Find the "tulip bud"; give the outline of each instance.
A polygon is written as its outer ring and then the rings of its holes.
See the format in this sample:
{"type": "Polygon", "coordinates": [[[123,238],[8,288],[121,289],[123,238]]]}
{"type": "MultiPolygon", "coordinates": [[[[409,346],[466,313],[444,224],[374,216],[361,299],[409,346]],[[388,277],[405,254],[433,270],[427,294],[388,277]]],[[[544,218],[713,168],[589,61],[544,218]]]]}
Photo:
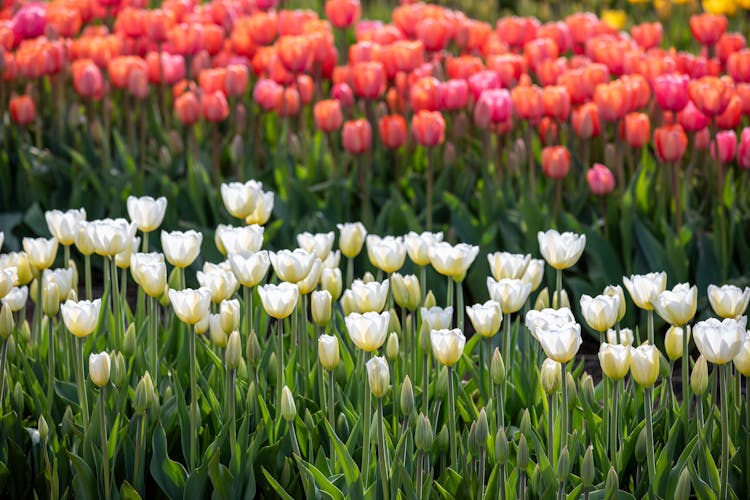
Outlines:
{"type": "Polygon", "coordinates": [[[663,379],[671,378],[672,374],[672,368],[671,364],[667,360],[666,358],[660,351],[659,356],[659,377],[663,379]]]}
{"type": "Polygon", "coordinates": [[[343,412],[337,417],[336,428],[337,435],[341,436],[345,436],[349,435],[350,431],[349,424],[347,419],[343,412]]]}
{"type": "Polygon", "coordinates": [[[417,422],[415,436],[415,442],[417,449],[423,452],[429,452],[432,450],[433,442],[433,433],[430,421],[424,414],[420,413],[417,419],[417,422]]]}
{"type": "Polygon", "coordinates": [[[530,476],[530,485],[532,491],[540,491],[543,489],[542,484],[542,476],[540,472],[540,468],[538,463],[536,463],[532,472],[530,476]]]}
{"type": "Polygon", "coordinates": [[[594,482],[595,475],[595,471],[593,455],[593,449],[592,445],[589,445],[585,453],[581,470],[581,478],[584,488],[588,489],[592,487],[594,482]]]}
{"type": "Polygon", "coordinates": [[[223,300],[220,304],[220,313],[219,315],[221,328],[226,335],[229,335],[232,331],[240,329],[240,308],[239,301],[235,299],[236,300],[223,300]]]}
{"type": "Polygon", "coordinates": [[[403,416],[410,416],[413,412],[415,407],[415,403],[413,389],[410,378],[407,374],[401,387],[400,402],[400,408],[403,416]]]}
{"type": "Polygon", "coordinates": [[[547,395],[552,395],[559,389],[562,376],[561,364],[548,358],[543,363],[541,369],[541,382],[543,389],[547,395]]]}
{"type": "Polygon", "coordinates": [[[42,308],[45,315],[49,317],[53,317],[58,313],[60,304],[59,289],[57,285],[53,283],[47,283],[44,287],[42,295],[42,308]]]}
{"type": "Polygon", "coordinates": [[[10,336],[7,340],[7,356],[10,361],[15,361],[16,359],[16,343],[15,338],[14,336],[10,336]]]}
{"type": "Polygon", "coordinates": [[[578,393],[575,381],[571,373],[569,371],[566,377],[568,387],[569,405],[573,406],[577,405],[578,401],[578,393]]]}
{"type": "Polygon", "coordinates": [[[475,437],[477,446],[480,448],[486,448],[487,440],[489,436],[489,430],[487,418],[486,413],[484,407],[480,411],[478,418],[476,422],[476,432],[475,437]]]}
{"type": "Polygon", "coordinates": [[[517,466],[520,471],[524,471],[528,468],[529,452],[527,440],[524,434],[522,433],[519,440],[517,454],[517,466]]]}
{"type": "Polygon", "coordinates": [[[478,454],[478,447],[476,439],[476,428],[477,424],[475,420],[471,425],[467,439],[467,449],[471,450],[473,454],[474,453],[478,454]]]}
{"type": "Polygon", "coordinates": [[[134,402],[135,415],[141,416],[149,409],[150,403],[154,390],[153,383],[148,372],[146,372],[139,381],[136,388],[134,402]]]}
{"type": "Polygon", "coordinates": [[[136,342],[135,327],[134,323],[130,323],[126,331],[123,342],[123,348],[122,350],[123,354],[129,358],[133,356],[136,348],[136,342]]]}
{"type": "Polygon", "coordinates": [[[399,352],[399,344],[398,335],[392,331],[389,335],[388,339],[386,343],[386,356],[389,361],[393,361],[397,360],[399,352]]]}
{"type": "Polygon", "coordinates": [[[619,479],[615,467],[611,466],[607,475],[605,486],[605,493],[604,498],[617,498],[617,492],[619,489],[619,479]]]}
{"type": "Polygon", "coordinates": [[[337,300],[341,297],[343,285],[343,282],[341,272],[339,268],[330,269],[324,268],[321,272],[320,284],[322,288],[330,293],[333,301],[337,300]]]}
{"type": "Polygon", "coordinates": [[[39,433],[41,441],[44,443],[46,443],[49,433],[49,428],[47,423],[43,415],[40,415],[38,422],[37,429],[39,433]]]}
{"type": "Polygon", "coordinates": [[[449,444],[449,433],[446,425],[443,425],[440,432],[437,436],[436,444],[437,446],[437,451],[440,453],[444,453],[447,451],[449,444]]]}
{"type": "Polygon", "coordinates": [[[71,434],[74,427],[74,419],[72,410],[70,406],[66,406],[61,423],[61,433],[63,438],[71,434]]]}
{"type": "Polygon", "coordinates": [[[696,396],[702,396],[706,391],[708,387],[708,369],[707,362],[704,356],[701,355],[696,361],[693,368],[690,379],[690,386],[696,396]]]}
{"type": "Polygon", "coordinates": [[[278,382],[277,377],[277,365],[278,363],[275,351],[269,356],[269,360],[266,369],[266,375],[268,380],[271,387],[275,387],[278,382]]]}
{"type": "Polygon", "coordinates": [[[8,339],[12,332],[14,328],[14,319],[10,307],[7,303],[4,303],[0,312],[0,336],[4,339],[8,339]]]}
{"type": "Polygon", "coordinates": [[[23,389],[20,383],[19,384],[18,380],[14,386],[13,395],[13,400],[15,408],[16,413],[20,415],[23,414],[25,403],[25,399],[23,389]]]}
{"type": "Polygon", "coordinates": [[[375,281],[375,279],[374,275],[370,272],[368,270],[363,276],[362,280],[364,284],[370,283],[375,281]]]}
{"type": "Polygon", "coordinates": [[[564,446],[559,456],[557,467],[557,478],[558,482],[562,483],[567,481],[570,471],[570,461],[569,454],[567,446],[564,446]]]}
{"type": "Polygon", "coordinates": [[[504,465],[507,461],[509,451],[509,447],[506,435],[503,427],[500,427],[497,432],[495,438],[495,456],[496,462],[500,465],[504,465]]]}
{"type": "Polygon", "coordinates": [[[583,397],[590,406],[594,406],[596,403],[596,399],[594,393],[594,389],[593,380],[591,376],[587,374],[584,374],[581,384],[581,389],[583,393],[583,397]]]}
{"type": "Polygon", "coordinates": [[[228,336],[221,324],[221,314],[209,314],[209,330],[210,338],[213,344],[222,349],[226,347],[228,336]]]}
{"type": "Polygon", "coordinates": [[[316,291],[311,294],[311,309],[313,322],[318,326],[325,327],[330,321],[332,313],[332,296],[330,292],[326,290],[316,291]]]}
{"type": "Polygon", "coordinates": [[[673,361],[682,357],[683,351],[683,336],[685,332],[683,328],[678,326],[671,326],[666,333],[664,341],[665,350],[670,360],[673,361]]]}
{"type": "Polygon", "coordinates": [[[638,463],[643,463],[646,458],[647,449],[648,443],[647,436],[646,427],[644,426],[640,433],[636,442],[635,452],[635,456],[638,463]]]}
{"type": "Polygon", "coordinates": [[[92,381],[96,385],[101,388],[107,385],[110,379],[110,363],[111,363],[109,354],[105,352],[102,352],[98,354],[91,353],[89,357],[89,374],[92,381]]]}
{"type": "Polygon", "coordinates": [[[691,482],[690,473],[687,467],[684,467],[679,477],[676,488],[675,487],[674,498],[677,500],[689,500],[691,493],[691,482]]]}
{"type": "Polygon", "coordinates": [[[368,376],[369,385],[373,395],[377,398],[383,397],[387,392],[390,382],[390,377],[388,364],[384,357],[377,356],[372,358],[366,363],[368,376]]]}
{"type": "Polygon", "coordinates": [[[570,304],[569,297],[566,290],[563,289],[560,294],[562,301],[558,300],[558,295],[556,290],[553,294],[553,308],[557,309],[562,308],[570,308],[570,304]]]}
{"type": "Polygon", "coordinates": [[[285,385],[282,390],[281,403],[281,412],[282,416],[288,423],[293,421],[296,417],[297,412],[295,402],[292,394],[288,387],[285,385]]]}
{"type": "Polygon", "coordinates": [[[423,306],[427,309],[431,309],[431,308],[436,306],[436,300],[434,295],[432,291],[431,290],[427,292],[424,302],[423,306]]]}
{"type": "MultiPolygon", "coordinates": [[[[448,374],[447,367],[443,366],[440,370],[438,374],[437,382],[435,388],[435,397],[439,400],[444,400],[447,394],[448,382],[448,374]]],[[[423,390],[424,391],[430,390],[426,386],[423,390]]]]}
{"type": "Polygon", "coordinates": [[[74,288],[71,288],[68,293],[66,301],[67,300],[69,300],[73,302],[78,302],[78,299],[77,294],[74,288]]]}
{"type": "Polygon", "coordinates": [[[240,333],[235,329],[229,336],[225,353],[225,362],[228,369],[233,370],[239,366],[242,355],[240,333]]]}
{"type": "Polygon", "coordinates": [[[29,343],[31,334],[30,331],[30,327],[28,321],[24,320],[19,330],[19,338],[22,343],[29,343]]]}
{"type": "Polygon", "coordinates": [[[388,331],[397,333],[399,336],[402,332],[399,318],[394,309],[390,309],[389,314],[389,320],[388,331]]]}
{"type": "Polygon", "coordinates": [[[541,290],[536,299],[534,305],[534,310],[540,311],[544,309],[549,308],[549,291],[547,287],[541,290]]]}
{"type": "Polygon", "coordinates": [[[37,304],[38,291],[39,283],[39,279],[34,279],[29,286],[29,292],[28,294],[33,304],[37,304]]]}
{"type": "Polygon", "coordinates": [[[531,425],[530,414],[528,409],[524,409],[519,426],[519,430],[522,434],[526,435],[530,435],[531,429],[531,425]]]}
{"type": "Polygon", "coordinates": [[[111,368],[111,372],[110,377],[113,383],[117,387],[122,387],[127,379],[127,370],[124,358],[121,352],[110,352],[111,368]]]}
{"type": "Polygon", "coordinates": [[[261,352],[257,336],[254,330],[251,330],[248,337],[246,348],[246,354],[248,362],[253,368],[256,368],[260,362],[261,352]]]}
{"type": "Polygon", "coordinates": [[[496,347],[493,353],[490,370],[493,382],[496,385],[501,385],[504,383],[506,376],[505,368],[503,359],[500,353],[500,349],[496,347]]]}

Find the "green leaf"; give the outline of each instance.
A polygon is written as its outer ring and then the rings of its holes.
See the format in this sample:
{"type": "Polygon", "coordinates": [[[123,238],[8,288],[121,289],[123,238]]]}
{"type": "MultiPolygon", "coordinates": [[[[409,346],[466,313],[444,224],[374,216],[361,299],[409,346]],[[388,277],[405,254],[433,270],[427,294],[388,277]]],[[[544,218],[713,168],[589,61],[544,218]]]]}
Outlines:
{"type": "Polygon", "coordinates": [[[182,498],[187,478],[187,473],[181,464],[170,459],[167,452],[167,445],[165,433],[160,421],[154,431],[152,441],[153,454],[150,464],[150,471],[154,479],[162,489],[172,500],[176,500],[182,498]]]}
{"type": "Polygon", "coordinates": [[[131,484],[126,480],[122,484],[120,490],[120,495],[123,500],[141,500],[141,496],[139,494],[131,484]]]}
{"type": "Polygon", "coordinates": [[[318,469],[314,466],[298,456],[295,455],[299,465],[305,469],[313,478],[318,488],[329,495],[335,500],[344,500],[345,498],[342,492],[332,484],[328,478],[318,469]]]}
{"type": "Polygon", "coordinates": [[[217,499],[226,499],[233,498],[233,488],[234,478],[228,468],[219,462],[220,454],[218,449],[212,456],[208,464],[208,471],[209,477],[214,488],[212,498],[217,499]]]}
{"type": "Polygon", "coordinates": [[[73,485],[77,498],[95,500],[99,499],[97,481],[93,472],[86,462],[79,456],[67,450],[65,450],[68,457],[71,461],[77,473],[73,481],[73,485]]]}
{"type": "Polygon", "coordinates": [[[285,490],[276,480],[266,469],[265,467],[261,466],[262,473],[269,482],[278,495],[284,500],[294,500],[294,498],[288,494],[285,490]]]}
{"type": "Polygon", "coordinates": [[[348,449],[337,436],[335,432],[328,422],[324,420],[324,424],[335,449],[342,466],[347,484],[350,486],[355,485],[360,478],[360,472],[355,462],[349,453],[348,449]]]}

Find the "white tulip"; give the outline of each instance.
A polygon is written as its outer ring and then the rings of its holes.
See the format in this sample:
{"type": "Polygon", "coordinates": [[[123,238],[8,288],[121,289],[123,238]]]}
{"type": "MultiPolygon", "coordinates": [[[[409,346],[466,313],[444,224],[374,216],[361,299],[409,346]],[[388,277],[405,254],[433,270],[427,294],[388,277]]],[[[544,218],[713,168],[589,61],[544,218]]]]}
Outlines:
{"type": "Polygon", "coordinates": [[[655,272],[644,275],[633,275],[629,278],[623,276],[623,282],[631,297],[636,306],[645,310],[653,310],[656,297],[665,290],[667,277],[665,272],[658,273],[655,272]]]}
{"type": "Polygon", "coordinates": [[[556,269],[561,270],[571,267],[577,263],[581,256],[584,250],[586,242],[586,235],[580,235],[570,232],[560,233],[553,228],[545,232],[539,231],[537,237],[541,254],[549,265],[556,269]]]}
{"type": "MultiPolygon", "coordinates": [[[[82,208],[80,209],[73,209],[63,212],[59,210],[53,210],[45,212],[45,217],[49,231],[58,241],[61,245],[69,246],[74,243],[79,222],[86,220],[86,210],[82,208]]],[[[2,242],[0,239],[0,246],[2,246],[2,242]]]]}
{"type": "Polygon", "coordinates": [[[161,224],[165,215],[167,204],[167,198],[161,197],[155,199],[150,196],[144,196],[139,198],[134,196],[127,197],[127,208],[130,220],[135,223],[139,230],[145,233],[151,232],[157,229],[161,224]]]}

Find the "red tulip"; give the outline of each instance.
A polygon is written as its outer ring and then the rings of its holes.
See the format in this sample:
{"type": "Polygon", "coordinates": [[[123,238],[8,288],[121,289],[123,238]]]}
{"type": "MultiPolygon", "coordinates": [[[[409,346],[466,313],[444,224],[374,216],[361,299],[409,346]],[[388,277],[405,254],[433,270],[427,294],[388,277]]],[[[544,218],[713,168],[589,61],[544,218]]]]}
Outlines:
{"type": "Polygon", "coordinates": [[[412,117],[411,128],[415,138],[418,143],[426,147],[433,147],[443,143],[445,138],[445,122],[442,114],[437,111],[428,111],[424,110],[418,112],[412,117]]]}
{"type": "Polygon", "coordinates": [[[750,83],[743,83],[737,83],[735,90],[738,97],[740,98],[742,110],[742,115],[750,115],[750,83]]]}
{"type": "Polygon", "coordinates": [[[306,71],[311,62],[311,46],[309,38],[303,35],[296,36],[290,35],[288,36],[283,36],[276,41],[276,49],[279,59],[287,70],[294,73],[306,71]]]}
{"type": "Polygon", "coordinates": [[[687,131],[695,132],[703,129],[708,126],[710,119],[697,108],[691,100],[684,109],[677,114],[677,119],[680,125],[687,131]]]}
{"type": "Polygon", "coordinates": [[[654,95],[660,107],[664,110],[677,112],[682,110],[689,102],[688,85],[689,79],[687,76],[678,74],[669,74],[656,77],[654,81],[654,95]]]}
{"type": "Polygon", "coordinates": [[[648,115],[644,113],[633,112],[625,116],[622,126],[622,135],[628,145],[634,148],[639,148],[644,146],[648,141],[650,137],[650,121],[648,115]]]}
{"type": "Polygon", "coordinates": [[[224,92],[227,69],[225,68],[213,68],[201,71],[199,75],[199,85],[205,93],[212,93],[216,91],[224,92]]]}
{"type": "Polygon", "coordinates": [[[343,147],[351,154],[361,154],[369,150],[372,144],[372,129],[370,123],[364,119],[351,120],[344,123],[342,133],[342,137],[343,147]]]}
{"type": "Polygon", "coordinates": [[[724,33],[726,31],[728,22],[726,17],[722,15],[718,15],[707,13],[692,15],[689,22],[691,31],[695,39],[704,46],[711,46],[715,44],[724,33]]]}
{"type": "Polygon", "coordinates": [[[440,83],[436,78],[429,76],[418,79],[411,87],[409,92],[409,96],[411,107],[417,112],[422,110],[435,111],[439,109],[439,101],[438,90],[440,83]]]}
{"type": "Polygon", "coordinates": [[[18,125],[25,126],[35,121],[36,117],[36,110],[34,102],[30,96],[26,95],[12,97],[9,102],[9,110],[12,121],[18,125]]]}
{"type": "Polygon", "coordinates": [[[631,35],[639,46],[646,50],[659,46],[661,42],[663,34],[662,24],[658,22],[652,23],[645,23],[631,27],[631,35]]]}
{"type": "Polygon", "coordinates": [[[513,16],[499,18],[497,22],[496,31],[501,40],[513,47],[521,47],[527,42],[535,38],[540,23],[537,19],[529,17],[526,18],[513,16]]]}
{"type": "Polygon", "coordinates": [[[565,86],[545,86],[542,93],[544,115],[553,118],[559,121],[563,122],[567,120],[571,109],[571,102],[570,95],[565,86]]]}
{"type": "Polygon", "coordinates": [[[381,140],[386,147],[390,149],[396,149],[400,147],[406,142],[407,132],[407,125],[405,120],[402,115],[395,114],[386,116],[380,119],[379,124],[379,133],[381,140]]]}
{"type": "Polygon", "coordinates": [[[299,113],[301,97],[297,88],[293,87],[284,88],[279,101],[277,104],[276,112],[282,117],[295,116],[299,113]]]}
{"type": "Polygon", "coordinates": [[[737,154],[738,163],[741,169],[750,169],[750,127],[745,127],[742,131],[740,138],[740,141],[737,154]]]}
{"type": "Polygon", "coordinates": [[[609,83],[599,84],[596,88],[594,94],[594,100],[601,118],[610,122],[619,120],[624,117],[629,110],[630,103],[629,96],[625,87],[619,80],[615,80],[609,83]]]}
{"type": "Polygon", "coordinates": [[[583,139],[589,139],[599,135],[601,128],[598,108],[594,102],[589,102],[573,110],[571,117],[571,122],[573,129],[577,136],[583,139]]]}
{"type": "Polygon", "coordinates": [[[350,86],[346,83],[339,83],[334,85],[331,89],[331,97],[340,101],[342,105],[347,108],[352,106],[354,102],[354,97],[353,92],[350,86]]]}
{"type": "Polygon", "coordinates": [[[340,102],[335,99],[328,99],[317,102],[313,110],[314,117],[317,128],[326,133],[330,133],[336,131],[341,127],[343,120],[343,116],[340,102]]]}
{"type": "Polygon", "coordinates": [[[601,163],[595,163],[592,168],[589,169],[586,175],[587,182],[592,193],[598,196],[603,196],[612,192],[615,186],[615,179],[610,169],[601,163]]]}
{"type": "Polygon", "coordinates": [[[668,125],[657,128],[654,132],[654,141],[657,155],[662,162],[674,162],[678,161],[684,156],[687,146],[687,137],[682,127],[678,125],[668,125]]]}
{"type": "Polygon", "coordinates": [[[735,82],[750,82],[750,49],[745,49],[732,53],[727,60],[727,72],[735,82]]]}
{"type": "Polygon", "coordinates": [[[217,90],[213,92],[204,92],[201,97],[201,105],[204,118],[210,122],[220,122],[226,119],[229,115],[229,107],[225,96],[222,91],[217,90]]]}
{"type": "Polygon", "coordinates": [[[342,29],[348,28],[354,25],[359,19],[361,15],[361,6],[359,0],[327,0],[325,4],[325,11],[326,17],[330,20],[332,25],[337,28],[342,29]]]}
{"type": "Polygon", "coordinates": [[[463,79],[452,79],[439,84],[438,89],[438,93],[439,109],[449,111],[453,111],[465,108],[468,102],[469,90],[468,83],[463,79]]]}
{"type": "Polygon", "coordinates": [[[440,51],[446,47],[450,37],[450,27],[447,20],[442,18],[425,18],[416,25],[416,33],[417,37],[424,45],[425,49],[431,52],[440,51]]]}
{"type": "Polygon", "coordinates": [[[734,87],[731,79],[711,76],[705,76],[697,80],[691,80],[688,86],[688,91],[691,99],[696,106],[701,112],[710,117],[719,115],[726,110],[734,93],[734,87]]]}
{"type": "Polygon", "coordinates": [[[744,36],[739,33],[724,33],[718,41],[716,45],[716,54],[719,60],[722,64],[726,64],[730,56],[746,47],[746,41],[744,36]]]}
{"type": "Polygon", "coordinates": [[[364,62],[353,65],[353,89],[358,96],[367,99],[375,99],[381,96],[385,90],[386,82],[385,67],[379,62],[364,62]]]}
{"type": "Polygon", "coordinates": [[[545,176],[555,180],[563,179],[569,173],[571,157],[569,150],[564,146],[548,146],[542,149],[541,156],[542,169],[545,176]]]}
{"type": "Polygon", "coordinates": [[[724,164],[730,163],[733,161],[737,147],[737,137],[734,130],[725,130],[717,133],[715,138],[711,143],[711,155],[715,160],[718,156],[719,161],[724,164]]]}
{"type": "Polygon", "coordinates": [[[16,12],[11,21],[12,28],[17,40],[21,40],[39,37],[44,34],[46,23],[46,5],[39,2],[31,2],[21,6],[16,12]]]}
{"type": "Polygon", "coordinates": [[[724,111],[724,112],[716,117],[716,123],[719,128],[724,129],[733,129],[739,126],[742,115],[742,107],[743,105],[741,97],[736,94],[735,93],[730,100],[729,104],[724,111]]]}
{"type": "Polygon", "coordinates": [[[450,79],[463,79],[465,80],[484,69],[484,65],[480,57],[468,55],[460,55],[462,56],[448,58],[446,61],[446,73],[450,79]]]}
{"type": "Polygon", "coordinates": [[[534,122],[541,118],[544,111],[543,92],[541,88],[535,85],[523,86],[520,85],[513,88],[510,93],[513,108],[517,116],[522,119],[534,122]]]}
{"type": "Polygon", "coordinates": [[[174,106],[177,117],[182,124],[188,126],[197,122],[201,117],[201,104],[193,91],[187,91],[176,98],[174,102],[174,106]]]}

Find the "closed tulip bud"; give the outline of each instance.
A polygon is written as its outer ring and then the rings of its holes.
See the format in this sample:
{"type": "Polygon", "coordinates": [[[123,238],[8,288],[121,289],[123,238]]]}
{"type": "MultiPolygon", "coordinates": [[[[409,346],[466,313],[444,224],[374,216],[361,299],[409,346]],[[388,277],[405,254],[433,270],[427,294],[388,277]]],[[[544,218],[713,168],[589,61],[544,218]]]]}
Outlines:
{"type": "Polygon", "coordinates": [[[568,449],[565,445],[560,453],[558,460],[557,469],[557,478],[558,482],[563,483],[567,480],[570,473],[570,459],[568,449]]]}
{"type": "Polygon", "coordinates": [[[635,348],[631,347],[631,374],[636,382],[640,385],[647,388],[653,386],[659,375],[659,353],[656,347],[652,345],[645,344],[635,348]]]}
{"type": "Polygon", "coordinates": [[[313,321],[316,325],[324,327],[328,324],[331,318],[332,300],[331,294],[326,289],[321,291],[314,291],[311,295],[311,309],[313,321]]]}
{"type": "Polygon", "coordinates": [[[583,397],[589,405],[593,407],[597,403],[594,395],[594,388],[593,381],[592,377],[588,374],[584,374],[583,378],[581,382],[581,389],[583,397]]]}
{"type": "Polygon", "coordinates": [[[383,397],[386,393],[390,384],[390,377],[388,364],[384,357],[380,356],[377,356],[370,359],[366,364],[367,368],[369,385],[373,395],[377,398],[383,397]]]}
{"type": "Polygon", "coordinates": [[[549,290],[546,286],[537,296],[534,305],[534,310],[540,311],[546,309],[550,307],[549,294],[549,290]]]}
{"type": "Polygon", "coordinates": [[[697,358],[691,373],[690,382],[691,389],[698,396],[702,396],[706,391],[708,387],[708,367],[706,358],[702,355],[697,358]]]}
{"type": "Polygon", "coordinates": [[[60,304],[59,289],[57,285],[53,283],[48,283],[43,287],[42,300],[42,308],[45,315],[49,317],[55,316],[59,310],[60,304]]]}
{"type": "Polygon", "coordinates": [[[0,311],[0,336],[4,339],[8,339],[12,332],[14,328],[14,321],[12,313],[9,305],[5,303],[0,311]]]}
{"type": "Polygon", "coordinates": [[[486,413],[484,407],[480,411],[478,418],[476,422],[476,428],[475,435],[476,443],[479,448],[485,448],[487,444],[487,440],[489,436],[489,428],[486,413]]]}
{"type": "MultiPolygon", "coordinates": [[[[683,356],[683,337],[686,332],[682,327],[676,326],[671,326],[668,330],[665,336],[664,343],[665,350],[669,359],[673,361],[683,356]]],[[[688,342],[689,342],[690,332],[690,328],[687,327],[688,342]]]]}
{"type": "MultiPolygon", "coordinates": [[[[440,368],[438,374],[437,381],[435,385],[435,395],[438,400],[444,401],[447,394],[448,384],[448,374],[447,367],[444,366],[440,368]]],[[[427,388],[423,388],[423,390],[429,390],[428,386],[427,388]]]]}
{"type": "Polygon", "coordinates": [[[390,309],[389,314],[389,320],[388,331],[391,333],[395,333],[398,335],[402,333],[400,321],[398,316],[396,313],[395,309],[390,309]]]}
{"type": "Polygon", "coordinates": [[[386,343],[386,356],[389,361],[393,361],[397,360],[399,351],[399,343],[398,336],[396,332],[391,332],[386,343]]]}
{"type": "Polygon", "coordinates": [[[471,425],[469,431],[467,439],[467,449],[472,451],[474,453],[478,454],[478,446],[476,440],[476,431],[477,423],[475,420],[471,425]]]}
{"type": "Polygon", "coordinates": [[[111,366],[111,372],[110,377],[113,384],[117,387],[122,387],[127,379],[127,369],[124,358],[121,352],[110,352],[111,366]]]}
{"type": "Polygon", "coordinates": [[[340,357],[338,338],[335,336],[323,334],[318,338],[318,350],[319,360],[324,369],[329,372],[333,371],[339,363],[340,357]]]}
{"type": "Polygon", "coordinates": [[[257,367],[259,364],[261,355],[261,351],[258,340],[255,330],[251,330],[248,336],[246,348],[246,354],[248,362],[253,368],[257,367]]]}
{"type": "Polygon", "coordinates": [[[436,300],[432,290],[429,290],[426,295],[425,298],[423,305],[424,308],[429,309],[436,307],[436,300]]]}
{"type": "Polygon", "coordinates": [[[238,330],[236,330],[231,332],[227,344],[225,355],[225,362],[228,369],[236,369],[240,363],[242,352],[241,341],[238,330]]]}
{"type": "Polygon", "coordinates": [[[151,394],[153,391],[153,384],[147,371],[139,381],[136,388],[134,398],[134,410],[136,416],[142,416],[149,408],[149,404],[151,400],[151,394]]]}
{"type": "Polygon", "coordinates": [[[497,432],[495,438],[495,458],[497,463],[502,466],[507,462],[509,450],[509,447],[506,435],[503,427],[500,427],[497,432]]]}
{"type": "Polygon", "coordinates": [[[691,479],[689,469],[686,467],[684,467],[678,479],[677,485],[674,492],[674,498],[677,500],[688,500],[691,496],[691,479]]]}
{"type": "MultiPolygon", "coordinates": [[[[413,389],[411,381],[407,374],[401,387],[401,391],[399,403],[402,414],[406,417],[410,416],[413,412],[415,407],[415,403],[413,389]]],[[[430,436],[430,440],[432,439],[430,436]]]]}
{"type": "Polygon", "coordinates": [[[281,412],[282,416],[288,423],[294,421],[296,417],[297,413],[296,406],[293,396],[289,388],[285,385],[282,390],[281,403],[281,412]]]}
{"type": "Polygon", "coordinates": [[[615,498],[618,496],[617,493],[619,489],[619,481],[617,473],[614,467],[612,465],[608,472],[605,484],[605,491],[604,498],[615,498]]]}
{"type": "Polygon", "coordinates": [[[618,285],[608,285],[603,291],[602,295],[615,296],[619,298],[619,307],[617,317],[617,322],[621,321],[624,316],[626,312],[626,305],[624,293],[622,287],[618,285]]]}
{"type": "Polygon", "coordinates": [[[390,280],[390,284],[392,288],[393,298],[397,305],[408,310],[413,311],[418,307],[421,299],[421,291],[418,278],[414,275],[409,275],[403,276],[398,273],[393,273],[390,280]]]}
{"type": "Polygon", "coordinates": [[[123,342],[123,346],[122,350],[123,354],[129,358],[135,353],[136,346],[136,342],[135,327],[134,323],[130,323],[126,330],[123,342]]]}
{"type": "MultiPolygon", "coordinates": [[[[25,405],[25,398],[22,386],[21,386],[20,382],[16,381],[13,392],[13,396],[14,410],[19,414],[23,414],[24,409],[25,405]]],[[[70,409],[68,406],[68,410],[70,409]]],[[[72,412],[71,415],[72,418],[72,412]]]]}
{"type": "Polygon", "coordinates": [[[501,385],[504,383],[506,376],[506,372],[503,359],[500,353],[500,349],[496,347],[493,353],[492,357],[490,370],[493,382],[496,385],[501,385]]]}
{"type": "Polygon", "coordinates": [[[39,415],[37,429],[39,433],[40,438],[41,442],[46,444],[49,433],[49,428],[47,423],[43,415],[39,415]]]}
{"type": "Polygon", "coordinates": [[[10,361],[16,361],[16,341],[14,336],[10,336],[7,340],[8,340],[7,349],[7,356],[10,361]]]}
{"type": "Polygon", "coordinates": [[[339,239],[339,247],[343,255],[349,258],[356,257],[361,251],[367,232],[364,226],[360,221],[352,223],[339,224],[337,225],[340,234],[339,239]]]}
{"type": "Polygon", "coordinates": [[[417,420],[415,435],[415,442],[417,449],[423,452],[428,452],[432,451],[433,443],[433,430],[429,419],[424,414],[420,413],[417,420]]]}
{"type": "Polygon", "coordinates": [[[29,342],[30,338],[30,328],[28,320],[24,320],[19,329],[19,340],[24,344],[29,342]]]}
{"type": "Polygon", "coordinates": [[[530,414],[527,408],[522,413],[521,420],[519,426],[519,431],[524,435],[529,436],[531,431],[531,425],[530,414]]]}
{"type": "Polygon", "coordinates": [[[110,356],[105,351],[98,354],[91,353],[89,359],[89,372],[91,380],[96,385],[101,388],[108,384],[110,377],[110,356]]]}
{"type": "Polygon", "coordinates": [[[548,358],[543,363],[541,369],[541,376],[540,376],[542,387],[547,395],[553,395],[559,388],[561,383],[562,375],[561,364],[558,362],[548,358]]]}
{"type": "Polygon", "coordinates": [[[578,392],[575,380],[571,372],[567,372],[566,377],[567,384],[568,388],[569,404],[573,406],[577,405],[578,399],[578,392]]]}
{"type": "Polygon", "coordinates": [[[329,292],[333,301],[337,300],[341,297],[343,286],[343,282],[340,269],[336,268],[331,269],[327,268],[321,270],[320,284],[321,288],[329,292]]]}
{"type": "Polygon", "coordinates": [[[528,467],[529,453],[528,444],[525,436],[522,432],[519,439],[517,454],[517,458],[516,462],[519,470],[525,472],[528,467]]]}
{"type": "Polygon", "coordinates": [[[581,480],[583,485],[585,489],[589,489],[593,486],[594,482],[595,474],[595,470],[593,454],[593,446],[589,444],[584,455],[583,463],[581,469],[581,480]]]}
{"type": "Polygon", "coordinates": [[[425,352],[429,352],[431,349],[431,342],[430,335],[431,331],[428,323],[423,321],[421,324],[419,334],[419,344],[421,349],[425,352]]]}

